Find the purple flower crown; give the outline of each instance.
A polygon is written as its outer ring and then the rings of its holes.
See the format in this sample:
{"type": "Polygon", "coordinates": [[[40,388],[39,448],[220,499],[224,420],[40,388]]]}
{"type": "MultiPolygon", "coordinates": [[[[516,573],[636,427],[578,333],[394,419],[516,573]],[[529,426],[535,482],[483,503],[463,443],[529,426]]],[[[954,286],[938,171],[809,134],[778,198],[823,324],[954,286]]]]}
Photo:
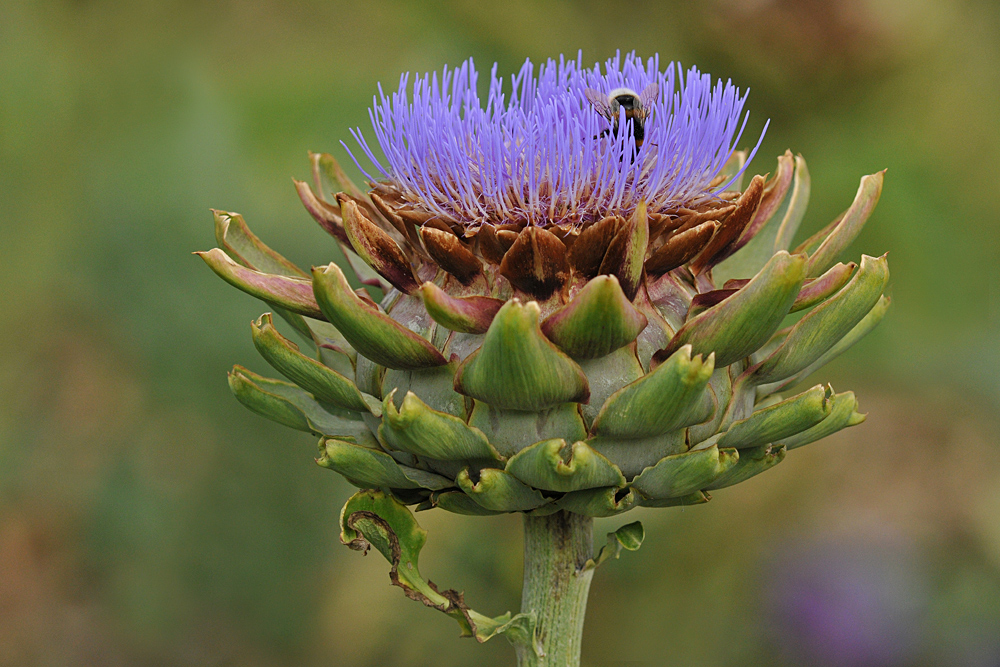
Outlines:
{"type": "MultiPolygon", "coordinates": [[[[387,96],[379,84],[379,94],[368,114],[387,167],[375,155],[358,127],[350,131],[383,180],[391,182],[405,199],[426,210],[473,224],[521,220],[534,224],[576,223],[614,215],[628,216],[642,200],[653,212],[695,205],[726,189],[732,181],[711,185],[739,142],[750,112],[742,114],[747,93],[691,68],[685,73],[678,63],[661,72],[657,55],[644,62],[632,52],[622,59],[620,54],[589,70],[582,67],[582,54],[573,61],[551,59],[537,68],[529,59],[511,79],[508,93],[494,63],[485,108],[477,92],[478,73],[471,59],[455,69],[415,76],[410,92],[410,74],[401,75],[398,91],[387,96]],[[588,87],[604,93],[623,87],[642,92],[652,83],[659,84],[645,126],[645,140],[637,151],[633,132],[609,132],[611,123],[597,111],[584,94],[588,87]]],[[[357,165],[371,181],[378,180],[364,169],[345,145],[357,165]]],[[[765,126],[750,159],[761,143],[765,126]]]]}

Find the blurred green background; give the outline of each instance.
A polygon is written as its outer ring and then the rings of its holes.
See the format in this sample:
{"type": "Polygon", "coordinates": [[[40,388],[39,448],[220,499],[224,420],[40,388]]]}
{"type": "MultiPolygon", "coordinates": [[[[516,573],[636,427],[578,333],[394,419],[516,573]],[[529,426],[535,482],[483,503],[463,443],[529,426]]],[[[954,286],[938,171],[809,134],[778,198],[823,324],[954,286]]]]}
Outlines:
{"type": "MultiPolygon", "coordinates": [[[[889,167],[881,204],[848,255],[891,253],[893,308],[881,328],[815,378],[858,393],[867,423],[791,455],[782,466],[697,508],[632,512],[625,520],[599,520],[597,534],[638,518],[648,527],[644,548],[600,569],[593,585],[584,646],[585,665],[797,665],[997,667],[1000,663],[1000,219],[995,201],[1000,153],[1000,8],[994,0],[715,0],[700,2],[388,2],[3,1],[0,6],[0,298],[6,323],[0,330],[0,665],[509,665],[514,659],[506,642],[458,640],[455,622],[407,599],[388,583],[385,561],[346,550],[337,540],[336,514],[351,490],[339,477],[312,464],[314,441],[247,413],[228,393],[224,372],[236,362],[264,371],[250,341],[249,324],[265,307],[221,282],[190,252],[214,246],[209,207],[241,212],[260,237],[303,266],[331,261],[335,246],[300,206],[290,179],[308,175],[307,149],[345,155],[339,145],[351,126],[368,127],[367,108],[379,80],[393,88],[401,71],[426,71],[473,56],[481,68],[512,72],[525,60],[583,52],[585,62],[601,61],[619,48],[674,59],[750,87],[751,132],[772,121],[754,170],[774,171],[774,157],[788,147],[808,158],[814,191],[802,238],[850,204],[860,175],[889,167]]],[[[430,533],[421,568],[434,582],[463,590],[473,607],[493,615],[519,606],[521,536],[517,516],[477,519],[437,512],[417,516],[430,533]]]]}

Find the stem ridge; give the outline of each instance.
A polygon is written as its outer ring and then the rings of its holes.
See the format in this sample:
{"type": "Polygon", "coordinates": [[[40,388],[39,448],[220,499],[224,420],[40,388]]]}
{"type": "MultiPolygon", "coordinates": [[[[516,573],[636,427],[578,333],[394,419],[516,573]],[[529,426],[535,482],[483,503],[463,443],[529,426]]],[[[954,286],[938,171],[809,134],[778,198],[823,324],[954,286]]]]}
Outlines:
{"type": "Polygon", "coordinates": [[[586,565],[593,559],[593,518],[565,511],[561,511],[545,516],[524,515],[524,580],[521,613],[534,613],[536,618],[533,646],[516,645],[519,667],[575,667],[579,665],[587,600],[594,570],[586,565]]]}

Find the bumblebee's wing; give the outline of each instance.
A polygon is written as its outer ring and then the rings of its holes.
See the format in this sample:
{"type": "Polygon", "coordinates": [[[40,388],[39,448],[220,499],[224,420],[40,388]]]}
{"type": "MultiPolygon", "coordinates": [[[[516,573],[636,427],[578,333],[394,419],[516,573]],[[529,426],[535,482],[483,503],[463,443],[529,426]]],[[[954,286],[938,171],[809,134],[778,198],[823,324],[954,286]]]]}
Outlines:
{"type": "Polygon", "coordinates": [[[639,96],[639,114],[642,118],[646,118],[650,115],[653,102],[656,100],[659,92],[659,87],[657,82],[653,82],[646,87],[639,96]]]}
{"type": "Polygon", "coordinates": [[[585,88],[584,93],[585,95],[597,112],[610,121],[614,121],[614,114],[612,113],[610,104],[607,95],[591,88],[585,88]]]}

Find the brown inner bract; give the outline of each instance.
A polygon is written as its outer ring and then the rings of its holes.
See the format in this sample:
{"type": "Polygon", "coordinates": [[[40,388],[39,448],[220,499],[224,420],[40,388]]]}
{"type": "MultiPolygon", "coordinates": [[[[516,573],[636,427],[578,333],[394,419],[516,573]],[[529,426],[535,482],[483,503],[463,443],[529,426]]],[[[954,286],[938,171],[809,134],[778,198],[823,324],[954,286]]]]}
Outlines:
{"type": "MultiPolygon", "coordinates": [[[[760,205],[765,188],[764,177],[755,176],[743,192],[729,192],[692,208],[679,207],[643,212],[645,234],[636,235],[639,212],[628,218],[617,216],[575,223],[530,224],[523,220],[467,223],[423,209],[407,200],[392,183],[374,183],[369,202],[356,201],[358,214],[393,240],[411,264],[416,275],[427,275],[427,268],[438,268],[455,280],[445,282],[445,288],[456,293],[470,293],[485,275],[490,293],[520,295],[543,303],[555,298],[564,303],[574,291],[598,274],[616,275],[632,299],[644,277],[655,279],[671,270],[688,283],[722,259],[747,226],[760,205]],[[636,268],[627,273],[622,267],[629,265],[636,268]]],[[[341,205],[355,199],[342,193],[339,197],[341,205]]],[[[384,237],[382,244],[370,244],[372,248],[384,247],[384,237]]],[[[370,229],[366,223],[356,228],[370,229]]]]}

